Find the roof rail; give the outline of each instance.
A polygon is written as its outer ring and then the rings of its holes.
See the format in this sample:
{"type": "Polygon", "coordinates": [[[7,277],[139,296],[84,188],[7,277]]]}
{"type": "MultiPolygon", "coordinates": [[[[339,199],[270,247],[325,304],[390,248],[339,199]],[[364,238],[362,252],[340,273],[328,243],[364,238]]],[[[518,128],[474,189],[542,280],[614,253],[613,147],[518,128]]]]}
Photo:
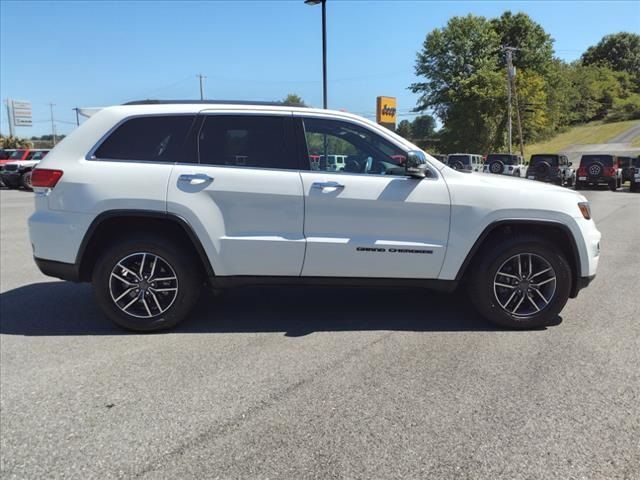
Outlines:
{"type": "Polygon", "coordinates": [[[292,105],[284,102],[276,101],[257,101],[235,100],[168,100],[147,99],[143,100],[139,100],[127,102],[121,105],[132,105],[177,104],[211,104],[234,105],[273,106],[288,106],[303,107],[300,105],[292,105]]]}

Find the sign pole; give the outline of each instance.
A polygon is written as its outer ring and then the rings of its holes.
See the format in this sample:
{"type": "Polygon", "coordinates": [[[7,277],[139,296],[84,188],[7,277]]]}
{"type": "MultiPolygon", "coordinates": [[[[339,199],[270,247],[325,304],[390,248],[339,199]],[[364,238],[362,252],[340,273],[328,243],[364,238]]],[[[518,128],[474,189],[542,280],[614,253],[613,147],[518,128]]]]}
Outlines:
{"type": "Polygon", "coordinates": [[[7,116],[9,127],[9,134],[12,138],[14,136],[14,132],[12,120],[11,116],[10,105],[11,100],[7,98],[6,102],[6,106],[7,116]]]}

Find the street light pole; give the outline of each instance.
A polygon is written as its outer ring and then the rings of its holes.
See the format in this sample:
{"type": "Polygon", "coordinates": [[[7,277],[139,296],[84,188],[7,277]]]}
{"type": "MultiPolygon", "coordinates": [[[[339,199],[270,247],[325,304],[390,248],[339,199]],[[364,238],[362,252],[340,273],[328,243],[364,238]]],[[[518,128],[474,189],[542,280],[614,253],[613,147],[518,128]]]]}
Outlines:
{"type": "Polygon", "coordinates": [[[322,46],[323,68],[323,108],[327,110],[327,72],[326,49],[326,0],[305,0],[305,4],[310,5],[315,5],[322,4],[322,46]]]}

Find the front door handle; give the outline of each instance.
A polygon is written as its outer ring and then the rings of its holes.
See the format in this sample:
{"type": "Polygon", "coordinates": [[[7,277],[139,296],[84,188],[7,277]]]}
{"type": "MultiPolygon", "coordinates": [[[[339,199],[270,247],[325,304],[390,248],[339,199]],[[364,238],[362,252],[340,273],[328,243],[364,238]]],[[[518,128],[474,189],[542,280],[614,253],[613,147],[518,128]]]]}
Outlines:
{"type": "Polygon", "coordinates": [[[334,181],[328,181],[326,182],[315,182],[312,184],[312,188],[318,189],[333,188],[338,189],[342,189],[346,187],[344,185],[334,181]]]}
{"type": "Polygon", "coordinates": [[[200,185],[206,183],[213,182],[214,178],[202,173],[196,174],[182,174],[178,177],[178,181],[188,183],[192,185],[200,185]]]}

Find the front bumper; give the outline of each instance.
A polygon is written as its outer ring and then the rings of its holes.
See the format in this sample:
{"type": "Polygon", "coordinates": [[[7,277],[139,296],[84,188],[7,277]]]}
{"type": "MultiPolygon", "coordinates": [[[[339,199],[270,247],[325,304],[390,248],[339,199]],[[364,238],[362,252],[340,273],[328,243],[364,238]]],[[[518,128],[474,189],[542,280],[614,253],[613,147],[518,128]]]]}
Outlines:
{"type": "Polygon", "coordinates": [[[0,177],[5,185],[12,187],[16,187],[21,186],[22,182],[22,177],[21,179],[22,172],[17,171],[7,172],[3,171],[0,175],[0,177]]]}

